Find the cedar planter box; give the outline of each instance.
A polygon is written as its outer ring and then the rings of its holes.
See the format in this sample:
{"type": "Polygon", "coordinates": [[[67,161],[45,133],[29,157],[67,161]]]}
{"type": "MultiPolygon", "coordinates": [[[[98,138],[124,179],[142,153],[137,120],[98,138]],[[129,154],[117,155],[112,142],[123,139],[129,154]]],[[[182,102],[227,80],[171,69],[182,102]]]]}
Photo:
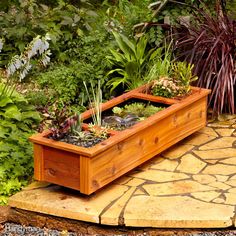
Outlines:
{"type": "MultiPolygon", "coordinates": [[[[136,99],[154,102],[165,105],[167,108],[138,123],[133,126],[122,131],[111,131],[110,136],[108,139],[92,147],[88,148],[81,147],[47,138],[49,131],[39,134],[33,135],[30,139],[34,145],[34,171],[36,180],[50,182],[70,188],[78,190],[82,193],[88,195],[94,192],[163,151],[206,125],[207,115],[207,95],[211,92],[209,90],[192,87],[192,93],[181,99],[170,99],[154,96],[147,93],[148,86],[143,86],[139,88],[131,91],[102,104],[102,110],[105,111],[110,109],[127,101],[136,99]]],[[[89,119],[92,111],[88,110],[82,114],[83,120],[89,119]]]]}

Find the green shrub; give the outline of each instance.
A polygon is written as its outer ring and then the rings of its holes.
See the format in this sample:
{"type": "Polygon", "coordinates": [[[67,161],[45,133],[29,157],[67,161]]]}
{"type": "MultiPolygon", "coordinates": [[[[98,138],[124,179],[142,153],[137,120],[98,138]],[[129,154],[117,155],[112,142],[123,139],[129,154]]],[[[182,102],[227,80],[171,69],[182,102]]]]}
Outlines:
{"type": "Polygon", "coordinates": [[[43,106],[47,104],[51,104],[57,101],[71,105],[71,106],[75,104],[81,106],[86,103],[88,99],[83,82],[84,81],[86,82],[93,81],[95,85],[99,80],[103,81],[103,77],[102,73],[104,73],[100,67],[100,64],[96,65],[88,64],[79,62],[77,63],[71,63],[71,65],[57,65],[51,68],[46,72],[40,74],[36,79],[40,89],[36,96],[34,92],[28,92],[27,97],[29,98],[30,102],[38,106],[43,106]],[[45,96],[47,98],[45,101],[45,96]]]}
{"type": "Polygon", "coordinates": [[[5,40],[4,54],[1,55],[0,60],[1,65],[5,65],[13,55],[18,54],[24,50],[26,43],[32,40],[37,35],[44,35],[48,32],[52,40],[51,49],[55,60],[61,57],[61,53],[63,53],[64,45],[83,35],[83,33],[92,29],[92,24],[97,20],[97,15],[93,10],[93,5],[88,3],[88,1],[79,1],[76,3],[62,0],[51,3],[40,4],[45,1],[28,0],[18,1],[20,2],[12,1],[8,3],[8,7],[3,8],[0,15],[1,28],[0,29],[0,34],[5,40]]]}
{"type": "MultiPolygon", "coordinates": [[[[13,194],[18,191],[24,186],[25,186],[32,176],[33,170],[32,147],[28,141],[28,137],[34,132],[33,130],[40,121],[40,116],[35,110],[33,106],[28,104],[28,103],[22,96],[15,92],[11,97],[5,95],[1,97],[0,102],[0,204],[3,204],[7,202],[7,197],[13,194]]],[[[0,90],[4,87],[0,86],[0,90]]]]}
{"type": "MultiPolygon", "coordinates": [[[[45,91],[48,91],[48,89],[54,89],[54,94],[53,92],[48,94],[49,95],[48,100],[53,103],[56,100],[60,100],[66,103],[72,103],[76,98],[79,92],[79,84],[77,78],[76,72],[73,67],[68,67],[64,65],[59,65],[52,68],[48,71],[44,73],[40,73],[42,74],[37,78],[37,81],[41,87],[42,88],[46,88],[45,91]]],[[[41,97],[43,104],[45,101],[41,97]]]]}

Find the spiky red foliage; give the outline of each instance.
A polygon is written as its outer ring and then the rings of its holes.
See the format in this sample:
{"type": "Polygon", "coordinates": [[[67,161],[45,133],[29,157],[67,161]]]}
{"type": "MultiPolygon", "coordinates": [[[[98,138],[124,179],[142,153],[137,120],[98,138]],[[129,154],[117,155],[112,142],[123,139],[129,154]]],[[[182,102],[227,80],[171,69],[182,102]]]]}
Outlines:
{"type": "Polygon", "coordinates": [[[182,58],[195,65],[194,72],[198,75],[199,79],[196,84],[201,87],[208,88],[212,90],[209,100],[209,104],[213,109],[214,114],[217,115],[223,112],[232,113],[232,114],[236,113],[235,103],[236,91],[236,22],[229,18],[226,13],[218,12],[218,14],[213,15],[207,10],[197,9],[194,15],[193,22],[189,27],[184,29],[184,34],[175,42],[176,49],[180,49],[182,58]]]}

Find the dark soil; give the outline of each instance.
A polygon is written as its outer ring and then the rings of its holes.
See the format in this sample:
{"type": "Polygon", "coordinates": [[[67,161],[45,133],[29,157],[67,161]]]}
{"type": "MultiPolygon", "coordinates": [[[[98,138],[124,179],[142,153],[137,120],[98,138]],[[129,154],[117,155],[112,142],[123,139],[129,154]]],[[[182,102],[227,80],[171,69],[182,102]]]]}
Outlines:
{"type": "Polygon", "coordinates": [[[80,146],[88,148],[93,146],[107,139],[102,137],[96,136],[92,133],[88,131],[83,131],[83,136],[80,137],[69,133],[70,134],[66,134],[63,138],[59,139],[59,141],[64,142],[78,146],[80,146]]]}

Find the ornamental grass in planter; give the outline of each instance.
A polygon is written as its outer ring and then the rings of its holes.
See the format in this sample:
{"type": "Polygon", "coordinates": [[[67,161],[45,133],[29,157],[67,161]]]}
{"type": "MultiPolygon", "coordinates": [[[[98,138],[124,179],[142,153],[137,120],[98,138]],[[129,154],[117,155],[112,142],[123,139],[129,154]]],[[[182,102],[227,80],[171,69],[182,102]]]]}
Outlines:
{"type": "Polygon", "coordinates": [[[153,157],[194,132],[200,129],[206,125],[207,101],[207,96],[210,91],[205,89],[190,87],[190,92],[187,96],[168,98],[161,96],[156,96],[150,93],[154,82],[148,84],[140,87],[92,108],[81,114],[81,118],[75,116],[65,121],[61,127],[60,132],[48,131],[34,135],[30,139],[34,144],[34,157],[35,179],[50,182],[74,189],[79,190],[81,193],[89,195],[136,167],[153,157]],[[97,143],[88,147],[81,145],[80,146],[65,142],[65,138],[69,131],[74,135],[79,132],[79,136],[83,136],[87,132],[106,132],[104,138],[97,143]],[[99,117],[99,124],[93,126],[94,131],[91,130],[90,122],[94,120],[96,113],[99,117]],[[80,129],[74,132],[72,126],[78,126],[78,121],[80,129]],[[63,135],[57,140],[52,139],[54,132],[58,138],[61,134],[63,135]]]}

